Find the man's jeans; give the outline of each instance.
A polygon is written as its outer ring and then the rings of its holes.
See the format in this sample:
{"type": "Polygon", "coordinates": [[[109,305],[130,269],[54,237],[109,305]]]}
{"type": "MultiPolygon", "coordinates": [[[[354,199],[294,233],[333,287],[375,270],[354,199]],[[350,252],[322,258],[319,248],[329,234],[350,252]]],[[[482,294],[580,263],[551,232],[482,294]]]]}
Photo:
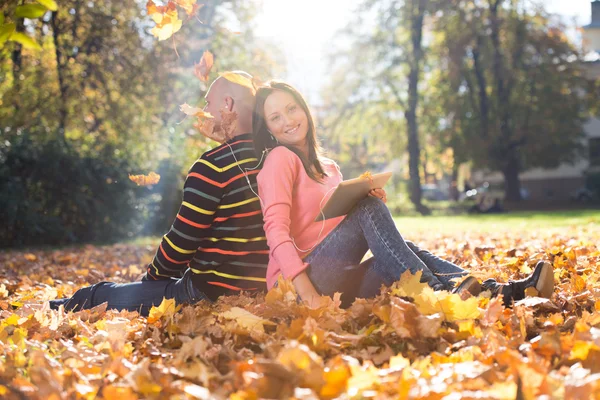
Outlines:
{"type": "Polygon", "coordinates": [[[403,239],[397,228],[387,207],[380,199],[370,196],[360,202],[334,230],[303,260],[309,264],[307,273],[316,290],[322,295],[332,295],[336,292],[341,292],[343,301],[346,305],[355,298],[370,298],[379,294],[381,285],[388,286],[399,279],[401,274],[407,270],[414,274],[418,271],[422,271],[421,281],[426,282],[436,290],[450,290],[453,286],[451,279],[466,275],[467,271],[450,262],[443,260],[403,239]],[[372,258],[360,264],[360,262],[369,248],[373,254],[372,258]]]}
{"type": "Polygon", "coordinates": [[[94,307],[108,301],[108,309],[137,311],[142,315],[147,316],[151,307],[160,305],[163,299],[175,299],[176,304],[193,304],[201,300],[209,300],[206,296],[192,285],[191,277],[193,273],[189,268],[181,279],[176,278],[154,281],[149,280],[122,284],[107,282],[102,282],[80,289],[70,298],[51,300],[49,305],[53,309],[58,309],[62,303],[66,311],[78,311],[94,307]]]}

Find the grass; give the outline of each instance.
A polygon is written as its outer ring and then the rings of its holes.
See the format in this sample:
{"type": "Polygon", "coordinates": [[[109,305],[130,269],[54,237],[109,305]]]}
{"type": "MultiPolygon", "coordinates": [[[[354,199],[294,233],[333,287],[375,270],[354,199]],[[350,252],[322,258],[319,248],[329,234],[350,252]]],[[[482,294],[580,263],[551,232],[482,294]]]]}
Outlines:
{"type": "Polygon", "coordinates": [[[444,234],[467,232],[521,231],[532,229],[559,229],[574,226],[600,230],[600,210],[573,210],[569,211],[529,211],[509,212],[500,214],[478,215],[438,216],[396,216],[394,219],[401,232],[414,232],[419,233],[434,232],[444,234]]]}

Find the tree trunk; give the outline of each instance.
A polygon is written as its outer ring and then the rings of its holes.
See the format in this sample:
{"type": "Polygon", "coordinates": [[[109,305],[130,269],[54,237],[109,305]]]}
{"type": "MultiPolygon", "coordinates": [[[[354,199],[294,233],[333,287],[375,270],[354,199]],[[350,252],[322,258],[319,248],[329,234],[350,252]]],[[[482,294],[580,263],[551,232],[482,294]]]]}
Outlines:
{"type": "Polygon", "coordinates": [[[66,132],[67,108],[67,89],[64,74],[64,70],[65,62],[64,64],[59,39],[60,33],[58,24],[58,11],[52,12],[51,21],[53,36],[53,41],[55,49],[55,54],[57,66],[57,72],[59,83],[60,96],[59,115],[59,128],[60,140],[64,141],[66,132]]]}
{"type": "Polygon", "coordinates": [[[511,202],[517,202],[522,200],[520,189],[521,189],[520,183],[519,174],[520,169],[518,160],[516,156],[515,152],[508,154],[508,161],[503,170],[504,181],[505,185],[505,200],[511,202]]]}
{"type": "MultiPolygon", "coordinates": [[[[14,43],[14,48],[11,55],[12,61],[12,66],[13,82],[16,93],[21,94],[21,79],[20,79],[22,64],[22,45],[19,43],[14,43]]],[[[24,31],[24,19],[21,18],[17,20],[16,27],[16,32],[23,33],[24,31]]],[[[14,102],[15,114],[20,110],[21,101],[21,97],[17,97],[18,100],[14,102]]]]}
{"type": "MultiPolygon", "coordinates": [[[[506,84],[506,80],[504,74],[504,57],[502,53],[500,39],[500,21],[498,15],[498,10],[503,0],[494,0],[490,5],[490,35],[493,48],[493,73],[496,85],[498,104],[500,132],[504,145],[508,145],[512,142],[513,130],[511,125],[510,104],[510,89],[506,84]]],[[[509,201],[521,201],[520,184],[518,174],[520,168],[518,162],[518,158],[515,149],[506,149],[509,158],[503,171],[505,177],[506,191],[506,199],[509,201]]]]}
{"type": "Polygon", "coordinates": [[[419,171],[420,151],[418,132],[417,110],[418,104],[418,88],[420,69],[420,64],[423,57],[422,48],[422,34],[426,0],[412,0],[410,17],[411,31],[410,30],[412,49],[410,68],[408,79],[408,105],[405,115],[407,126],[408,142],[409,164],[410,188],[410,198],[418,212],[425,215],[430,213],[430,210],[422,204],[422,196],[421,183],[419,171]]]}

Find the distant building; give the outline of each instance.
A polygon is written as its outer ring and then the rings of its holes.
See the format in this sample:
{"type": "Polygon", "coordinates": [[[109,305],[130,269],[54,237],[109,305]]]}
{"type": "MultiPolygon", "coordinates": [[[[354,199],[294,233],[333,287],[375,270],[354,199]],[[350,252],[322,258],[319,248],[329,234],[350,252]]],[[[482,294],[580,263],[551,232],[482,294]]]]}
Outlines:
{"type": "MultiPolygon", "coordinates": [[[[570,200],[574,194],[585,186],[586,173],[600,173],[600,118],[594,116],[584,125],[585,135],[583,143],[587,157],[573,164],[562,164],[558,168],[550,169],[535,168],[519,174],[521,185],[528,200],[542,202],[564,202],[570,200]]],[[[591,2],[592,12],[592,20],[590,24],[583,27],[583,39],[585,48],[597,54],[594,61],[586,62],[585,66],[589,77],[600,78],[600,28],[600,0],[596,0],[591,2]]],[[[471,177],[473,181],[478,183],[487,182],[498,185],[502,184],[503,176],[499,173],[489,173],[479,170],[472,173],[471,177]]]]}

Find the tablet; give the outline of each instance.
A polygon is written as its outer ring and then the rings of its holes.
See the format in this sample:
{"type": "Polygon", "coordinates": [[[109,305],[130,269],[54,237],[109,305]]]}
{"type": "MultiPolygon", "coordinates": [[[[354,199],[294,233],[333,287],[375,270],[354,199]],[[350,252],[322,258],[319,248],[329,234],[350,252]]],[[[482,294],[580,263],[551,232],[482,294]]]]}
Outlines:
{"type": "Polygon", "coordinates": [[[372,179],[364,178],[356,178],[344,181],[339,184],[323,208],[323,212],[318,214],[314,222],[316,222],[348,214],[356,204],[367,196],[370,190],[383,187],[392,175],[392,171],[372,175],[372,179]]]}

